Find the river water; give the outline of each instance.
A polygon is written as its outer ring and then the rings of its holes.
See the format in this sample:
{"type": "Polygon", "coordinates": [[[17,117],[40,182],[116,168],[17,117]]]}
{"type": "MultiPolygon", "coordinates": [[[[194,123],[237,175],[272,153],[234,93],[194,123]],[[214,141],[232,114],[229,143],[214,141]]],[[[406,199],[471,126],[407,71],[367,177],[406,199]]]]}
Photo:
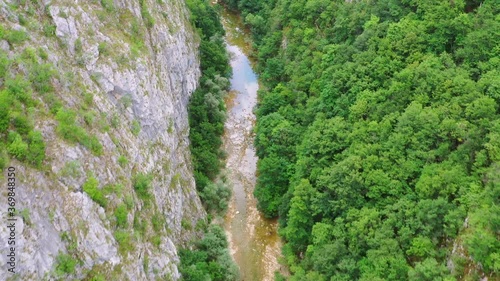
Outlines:
{"type": "Polygon", "coordinates": [[[277,221],[265,219],[256,208],[256,200],[252,194],[256,183],[256,168],[257,158],[253,144],[254,136],[253,129],[256,118],[252,110],[257,103],[258,78],[252,69],[252,63],[248,57],[250,50],[249,32],[243,26],[238,16],[224,10],[222,14],[222,22],[226,32],[226,45],[231,58],[231,66],[233,70],[233,75],[231,81],[231,91],[226,99],[227,115],[223,140],[223,145],[227,154],[226,165],[226,175],[233,188],[233,194],[225,221],[225,228],[230,247],[230,252],[240,269],[241,280],[248,281],[269,281],[274,280],[274,272],[280,269],[279,261],[281,244],[277,232],[277,221]]]}

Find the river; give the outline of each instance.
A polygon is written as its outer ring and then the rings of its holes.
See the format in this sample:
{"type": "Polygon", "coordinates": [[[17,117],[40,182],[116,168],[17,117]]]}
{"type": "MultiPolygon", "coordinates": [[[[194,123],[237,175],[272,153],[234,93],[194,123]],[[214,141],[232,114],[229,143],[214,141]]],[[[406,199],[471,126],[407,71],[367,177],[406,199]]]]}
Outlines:
{"type": "Polygon", "coordinates": [[[274,280],[274,271],[281,269],[278,261],[281,251],[280,239],[277,234],[277,221],[265,219],[256,208],[256,200],[252,194],[256,183],[256,170],[257,158],[253,144],[254,136],[253,129],[256,118],[252,110],[257,103],[258,78],[252,68],[252,63],[248,57],[250,50],[249,32],[244,27],[239,17],[225,10],[222,14],[222,22],[226,32],[226,45],[231,58],[231,66],[233,70],[233,75],[231,79],[231,91],[225,100],[227,109],[227,119],[225,123],[225,131],[223,139],[223,145],[227,155],[225,173],[233,188],[233,194],[225,221],[225,228],[230,247],[230,252],[240,269],[241,280],[248,281],[269,281],[274,280]]]}

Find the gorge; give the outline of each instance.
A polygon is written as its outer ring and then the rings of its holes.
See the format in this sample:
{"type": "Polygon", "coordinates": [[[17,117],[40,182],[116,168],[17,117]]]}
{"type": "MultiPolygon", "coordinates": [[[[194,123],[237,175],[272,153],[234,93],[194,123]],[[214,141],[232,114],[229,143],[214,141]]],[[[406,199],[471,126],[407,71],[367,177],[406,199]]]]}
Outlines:
{"type": "Polygon", "coordinates": [[[281,255],[280,250],[281,245],[277,232],[277,221],[264,218],[257,209],[257,204],[253,194],[256,181],[256,168],[257,160],[254,147],[254,128],[255,120],[254,109],[257,103],[257,91],[259,87],[257,77],[252,68],[252,64],[248,57],[249,49],[251,48],[249,31],[244,27],[239,16],[225,9],[221,14],[221,19],[226,32],[227,49],[230,55],[233,75],[230,80],[231,85],[229,94],[226,98],[227,118],[225,125],[224,143],[223,147],[227,154],[226,165],[226,172],[233,189],[233,198],[230,204],[226,220],[225,227],[228,234],[229,245],[232,255],[239,267],[241,280],[256,280],[269,281],[274,280],[274,272],[279,270],[278,260],[281,255]]]}
{"type": "Polygon", "coordinates": [[[500,280],[500,7],[495,0],[432,1],[428,0],[226,0],[222,2],[203,0],[2,0],[0,6],[0,204],[3,222],[15,222],[15,230],[0,227],[0,263],[4,265],[15,255],[15,272],[0,269],[0,280],[210,280],[345,281],[349,280],[428,281],[500,280]],[[10,237],[15,237],[15,248],[8,245],[10,237]]]}
{"type": "MultiPolygon", "coordinates": [[[[207,221],[206,213],[197,194],[192,172],[189,142],[188,104],[191,93],[196,89],[200,75],[198,51],[199,38],[190,23],[189,13],[183,1],[148,1],[119,0],[115,1],[0,1],[0,84],[1,140],[0,147],[1,169],[11,165],[17,169],[17,231],[17,274],[13,275],[2,267],[0,280],[41,280],[45,279],[110,280],[176,280],[180,279],[178,249],[204,234],[197,226],[207,221]],[[33,136],[41,136],[42,142],[34,142],[33,136]],[[35,151],[36,143],[43,153],[35,151]]],[[[8,244],[2,242],[8,234],[6,228],[0,228],[0,264],[5,265],[8,244]]],[[[3,219],[6,215],[7,197],[3,189],[0,198],[3,219]]],[[[4,174],[0,179],[0,186],[7,186],[4,174]]]]}

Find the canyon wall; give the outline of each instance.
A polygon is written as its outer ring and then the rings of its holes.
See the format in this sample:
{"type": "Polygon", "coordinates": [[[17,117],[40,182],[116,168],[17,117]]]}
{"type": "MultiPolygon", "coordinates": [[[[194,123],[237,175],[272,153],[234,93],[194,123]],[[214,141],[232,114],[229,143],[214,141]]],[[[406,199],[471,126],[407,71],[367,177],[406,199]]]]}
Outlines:
{"type": "MultiPolygon", "coordinates": [[[[46,157],[40,167],[34,167],[11,157],[8,165],[16,168],[16,275],[0,269],[0,280],[84,279],[93,280],[179,280],[177,249],[202,234],[197,226],[206,222],[206,214],[197,195],[192,172],[189,148],[189,128],[187,106],[191,92],[195,91],[200,74],[198,52],[199,39],[190,24],[188,11],[183,1],[131,0],[99,1],[0,1],[0,22],[5,30],[24,32],[28,38],[21,43],[12,43],[7,40],[0,40],[0,50],[11,60],[22,59],[24,53],[42,53],[36,59],[38,63],[50,66],[53,76],[50,81],[53,88],[52,103],[57,102],[62,107],[52,112],[47,96],[34,91],[35,106],[30,110],[34,128],[43,134],[46,157]],[[67,140],[61,130],[60,111],[73,114],[75,125],[99,142],[102,148],[92,152],[84,142],[67,140]],[[101,198],[88,191],[96,189],[101,198]]],[[[2,189],[0,201],[2,219],[7,220],[6,168],[0,182],[2,189]]],[[[8,228],[1,227],[0,262],[3,268],[6,263],[8,228]]],[[[9,66],[20,76],[24,70],[15,70],[15,63],[9,66]]]]}

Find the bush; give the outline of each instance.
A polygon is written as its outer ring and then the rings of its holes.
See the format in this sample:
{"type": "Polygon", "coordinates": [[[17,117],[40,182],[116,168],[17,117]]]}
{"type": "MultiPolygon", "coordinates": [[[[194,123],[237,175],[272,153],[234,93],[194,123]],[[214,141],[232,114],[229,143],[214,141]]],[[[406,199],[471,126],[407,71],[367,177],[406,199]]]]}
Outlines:
{"type": "Polygon", "coordinates": [[[55,36],[56,26],[52,24],[48,23],[45,23],[43,27],[43,31],[45,36],[48,37],[53,37],[55,36]]]}
{"type": "Polygon", "coordinates": [[[133,245],[131,240],[131,236],[127,231],[121,230],[119,230],[114,233],[115,238],[119,245],[119,249],[122,254],[125,253],[129,252],[133,249],[133,245]]]}
{"type": "Polygon", "coordinates": [[[0,77],[4,79],[5,79],[6,74],[9,67],[11,63],[11,62],[8,57],[3,51],[1,54],[0,52],[0,77]]]}
{"type": "Polygon", "coordinates": [[[13,116],[12,124],[18,133],[24,136],[28,135],[33,129],[33,125],[31,123],[29,119],[26,115],[14,113],[13,116]]]}
{"type": "Polygon", "coordinates": [[[26,26],[27,22],[28,23],[25,17],[21,14],[19,15],[18,16],[18,20],[20,25],[25,26],[26,26]]]}
{"type": "Polygon", "coordinates": [[[2,133],[6,132],[9,127],[10,121],[9,110],[12,102],[12,98],[4,91],[0,91],[0,133],[2,133]]]}
{"type": "Polygon", "coordinates": [[[123,96],[120,100],[121,104],[122,103],[125,108],[126,109],[132,105],[132,98],[130,94],[127,94],[123,96]]]}
{"type": "Polygon", "coordinates": [[[48,53],[45,51],[46,50],[40,47],[39,49],[38,47],[38,53],[39,57],[43,60],[47,60],[48,58],[48,53]]]}
{"type": "Polygon", "coordinates": [[[192,230],[192,225],[190,221],[188,220],[183,218],[181,221],[181,225],[182,229],[189,230],[187,231],[192,230]]]}
{"type": "Polygon", "coordinates": [[[23,161],[26,157],[28,150],[28,144],[23,141],[21,135],[15,132],[11,131],[9,134],[8,139],[9,144],[7,147],[7,151],[14,157],[21,161],[23,161]]]}
{"type": "Polygon", "coordinates": [[[87,193],[92,200],[97,203],[103,207],[107,207],[107,201],[101,189],[98,188],[99,183],[97,179],[95,177],[91,176],[90,176],[84,184],[83,187],[83,191],[87,193]]]}
{"type": "Polygon", "coordinates": [[[90,111],[87,111],[83,113],[83,118],[86,124],[91,128],[95,120],[95,116],[94,112],[90,111]]]}
{"type": "Polygon", "coordinates": [[[109,49],[106,42],[102,42],[100,43],[99,43],[98,47],[98,51],[100,55],[105,56],[109,55],[109,49]]]}
{"type": "Polygon", "coordinates": [[[19,216],[20,214],[22,218],[24,223],[27,225],[31,225],[32,221],[31,222],[30,212],[28,208],[24,208],[19,212],[19,216]]]}
{"type": "Polygon", "coordinates": [[[49,93],[44,96],[44,100],[47,105],[49,108],[50,113],[55,115],[62,107],[62,104],[59,98],[56,97],[55,94],[51,93],[49,93]]]}
{"type": "Polygon", "coordinates": [[[55,73],[54,70],[50,64],[36,64],[32,66],[30,74],[30,80],[32,83],[33,88],[42,94],[48,93],[53,91],[53,87],[51,83],[51,80],[55,73]]]}
{"type": "Polygon", "coordinates": [[[89,149],[96,155],[101,155],[103,151],[103,148],[96,136],[89,136],[85,130],[81,127],[76,124],[76,114],[74,111],[61,108],[56,115],[56,119],[59,123],[56,130],[59,135],[65,139],[71,142],[78,142],[84,146],[89,149]]]}
{"type": "Polygon", "coordinates": [[[7,165],[9,161],[9,159],[7,153],[7,152],[4,148],[0,148],[0,171],[4,171],[3,170],[7,165]]]}
{"type": "Polygon", "coordinates": [[[83,49],[82,44],[81,38],[77,38],[79,39],[76,39],[74,47],[74,50],[76,54],[81,54],[83,49]]]}
{"type": "Polygon", "coordinates": [[[149,175],[147,175],[140,173],[136,175],[135,176],[133,180],[133,187],[137,194],[140,199],[145,200],[149,199],[151,196],[149,192],[149,188],[150,190],[151,186],[152,177],[149,175]]]}
{"type": "Polygon", "coordinates": [[[128,194],[126,195],[125,195],[124,199],[125,205],[126,205],[128,210],[134,209],[133,208],[135,205],[134,199],[132,195],[128,194]]]}
{"type": "Polygon", "coordinates": [[[94,103],[94,95],[91,93],[87,92],[83,94],[83,102],[82,108],[87,109],[90,107],[92,107],[94,103]]]}
{"type": "Polygon", "coordinates": [[[125,167],[128,163],[128,159],[125,156],[121,155],[120,157],[119,155],[118,162],[121,167],[125,167]]]}
{"type": "Polygon", "coordinates": [[[27,161],[33,165],[37,167],[40,167],[42,163],[45,158],[45,144],[43,140],[42,134],[38,131],[31,131],[28,135],[28,140],[29,144],[27,156],[27,161]]]}
{"type": "Polygon", "coordinates": [[[29,38],[28,37],[27,33],[21,30],[10,30],[5,33],[5,37],[4,37],[9,43],[14,45],[23,43],[25,41],[29,38]]]}
{"type": "Polygon", "coordinates": [[[207,211],[212,211],[220,214],[224,213],[227,209],[229,200],[231,196],[231,190],[226,184],[221,181],[219,181],[216,183],[209,182],[204,188],[200,194],[201,199],[204,204],[207,211]]]}
{"type": "Polygon", "coordinates": [[[144,235],[147,229],[147,221],[141,219],[139,214],[137,213],[135,213],[134,217],[133,226],[134,230],[141,236],[145,236],[144,235]]]}
{"type": "Polygon", "coordinates": [[[68,274],[71,274],[75,272],[75,268],[78,262],[78,261],[71,256],[71,255],[59,253],[59,254],[56,258],[56,273],[59,277],[60,276],[68,274]]]}
{"type": "Polygon", "coordinates": [[[151,15],[146,5],[145,0],[139,0],[140,5],[141,9],[141,15],[144,21],[147,28],[151,28],[154,26],[155,22],[154,18],[151,15]]]}
{"type": "Polygon", "coordinates": [[[23,103],[31,104],[32,103],[31,94],[31,88],[30,84],[23,76],[19,75],[12,79],[6,79],[5,83],[5,87],[9,95],[23,103]]]}
{"type": "Polygon", "coordinates": [[[98,272],[95,272],[95,271],[94,267],[88,274],[85,278],[84,280],[95,281],[105,281],[107,280],[105,276],[105,275],[102,274],[98,272]]]}
{"type": "Polygon", "coordinates": [[[159,214],[155,213],[152,217],[152,225],[153,229],[155,232],[159,232],[163,229],[164,225],[164,221],[163,217],[159,214]]]}
{"type": "Polygon", "coordinates": [[[151,243],[158,248],[160,247],[161,243],[161,237],[160,235],[156,235],[151,238],[151,243]]]}
{"type": "Polygon", "coordinates": [[[128,213],[126,205],[122,204],[116,208],[116,209],[114,213],[116,220],[117,226],[122,228],[126,228],[127,226],[127,221],[128,213]]]}
{"type": "Polygon", "coordinates": [[[98,155],[96,156],[102,155],[103,151],[103,148],[96,136],[86,136],[81,143],[92,151],[94,155],[98,155]]]}
{"type": "Polygon", "coordinates": [[[100,132],[109,132],[110,128],[109,122],[107,118],[107,114],[101,112],[101,113],[98,119],[97,120],[97,128],[98,128],[100,132]]]}
{"type": "Polygon", "coordinates": [[[57,132],[65,139],[71,142],[78,142],[85,134],[84,130],[75,124],[76,120],[76,112],[62,108],[56,113],[56,119],[59,123],[57,128],[57,132]]]}
{"type": "Polygon", "coordinates": [[[101,4],[106,11],[111,12],[113,12],[115,8],[114,9],[113,0],[101,0],[101,4]]]}
{"type": "Polygon", "coordinates": [[[24,49],[20,57],[23,61],[24,62],[33,64],[37,63],[37,58],[36,51],[35,49],[31,47],[28,47],[24,49]]]}
{"type": "Polygon", "coordinates": [[[114,113],[111,118],[111,127],[116,128],[118,128],[118,126],[120,122],[120,120],[117,114],[115,113],[114,113]]]}
{"type": "Polygon", "coordinates": [[[131,131],[134,136],[138,136],[140,132],[141,128],[140,124],[137,120],[133,120],[131,128],[131,131]]]}

